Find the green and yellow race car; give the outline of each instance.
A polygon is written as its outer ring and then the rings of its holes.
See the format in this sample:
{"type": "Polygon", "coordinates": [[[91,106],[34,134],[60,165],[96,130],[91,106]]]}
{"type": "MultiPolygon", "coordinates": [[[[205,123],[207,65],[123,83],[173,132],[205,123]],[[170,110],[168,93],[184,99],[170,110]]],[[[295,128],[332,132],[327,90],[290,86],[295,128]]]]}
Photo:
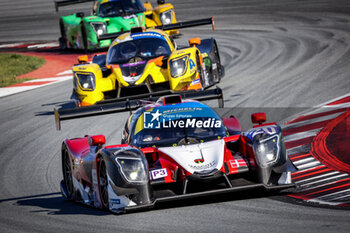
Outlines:
{"type": "MultiPolygon", "coordinates": [[[[80,64],[74,66],[73,71],[74,77],[73,82],[74,86],[73,90],[72,99],[76,100],[79,106],[85,106],[94,104],[100,101],[128,96],[137,96],[141,94],[147,94],[152,95],[166,90],[174,92],[178,92],[190,90],[202,90],[219,82],[223,72],[223,67],[221,66],[219,53],[216,41],[212,38],[206,39],[193,38],[189,40],[189,45],[178,50],[175,41],[170,37],[163,30],[155,29],[133,28],[130,32],[121,34],[114,40],[109,48],[108,53],[95,55],[90,64],[87,60],[87,55],[78,57],[80,64]]],[[[167,28],[176,29],[206,23],[213,23],[213,18],[192,21],[179,23],[167,28]]]]}
{"type": "MultiPolygon", "coordinates": [[[[86,51],[91,50],[108,47],[111,43],[110,39],[99,41],[98,38],[101,34],[112,33],[131,30],[134,27],[151,27],[176,23],[175,11],[173,5],[162,0],[157,0],[158,4],[154,9],[149,1],[142,4],[140,0],[64,0],[55,2],[56,10],[57,12],[59,7],[86,2],[93,2],[93,15],[85,16],[83,12],[76,13],[71,15],[63,16],[60,19],[60,26],[61,36],[59,40],[61,49],[67,48],[82,49],[86,51]]],[[[170,35],[178,35],[180,30],[170,30],[166,32],[170,35]]]]}

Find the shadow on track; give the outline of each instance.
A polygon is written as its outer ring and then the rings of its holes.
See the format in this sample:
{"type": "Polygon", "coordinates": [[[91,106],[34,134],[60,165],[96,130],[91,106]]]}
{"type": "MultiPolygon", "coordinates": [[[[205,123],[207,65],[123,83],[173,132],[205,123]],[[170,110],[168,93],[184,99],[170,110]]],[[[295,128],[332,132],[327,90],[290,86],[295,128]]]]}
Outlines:
{"type": "Polygon", "coordinates": [[[12,205],[21,206],[26,206],[33,207],[28,211],[34,213],[41,212],[45,213],[45,212],[49,215],[61,215],[72,214],[101,216],[111,214],[107,212],[77,203],[72,202],[66,200],[62,197],[60,192],[56,192],[54,193],[49,193],[37,195],[17,197],[13,198],[3,199],[0,200],[0,203],[12,201],[17,201],[12,205]],[[39,209],[34,207],[41,207],[39,209]]]}
{"type": "MultiPolygon", "coordinates": [[[[49,106],[56,106],[58,110],[59,109],[74,108],[76,107],[76,105],[74,101],[66,101],[64,102],[59,102],[43,104],[41,105],[42,107],[49,106]]],[[[40,112],[35,112],[35,116],[45,116],[52,115],[55,113],[52,111],[42,111],[40,112]]]]}
{"type": "MultiPolygon", "coordinates": [[[[173,208],[186,207],[190,207],[194,206],[211,204],[218,203],[222,203],[236,201],[246,200],[250,199],[265,198],[275,197],[277,195],[284,195],[289,192],[287,190],[282,192],[272,191],[268,192],[262,189],[254,189],[256,190],[244,191],[240,191],[233,193],[214,195],[216,196],[209,196],[205,197],[193,198],[185,200],[181,200],[168,202],[156,204],[152,210],[161,210],[173,208]]],[[[139,212],[149,211],[148,210],[136,211],[139,212]]],[[[133,214],[132,212],[128,214],[133,214]]]]}
{"type": "MultiPolygon", "coordinates": [[[[1,199],[0,203],[4,202],[17,201],[12,205],[21,206],[26,206],[31,207],[29,212],[36,213],[46,213],[49,215],[69,215],[73,214],[82,215],[80,214],[98,216],[109,215],[112,213],[74,202],[65,200],[58,191],[54,193],[49,193],[37,195],[25,196],[5,199],[1,199]]],[[[275,192],[266,192],[260,189],[257,189],[253,191],[249,191],[237,192],[233,194],[224,194],[207,197],[196,198],[180,201],[174,201],[166,203],[157,204],[153,210],[161,210],[173,208],[194,206],[235,201],[260,198],[273,197],[279,193],[275,192]]],[[[128,213],[132,215],[137,213],[128,213]]],[[[139,212],[144,212],[145,211],[137,211],[139,212]]]]}

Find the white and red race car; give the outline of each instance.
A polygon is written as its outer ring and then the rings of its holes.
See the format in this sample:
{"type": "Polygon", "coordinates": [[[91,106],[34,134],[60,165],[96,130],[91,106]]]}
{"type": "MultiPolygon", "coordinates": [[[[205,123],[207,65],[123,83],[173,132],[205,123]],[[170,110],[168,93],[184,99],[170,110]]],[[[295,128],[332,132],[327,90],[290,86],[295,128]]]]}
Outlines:
{"type": "Polygon", "coordinates": [[[257,125],[243,133],[238,119],[232,116],[227,118],[220,118],[216,112],[208,106],[192,99],[205,100],[219,98],[223,104],[221,89],[165,96],[152,103],[138,100],[128,100],[76,109],[55,110],[56,122],[60,129],[60,121],[81,117],[124,111],[135,110],[126,122],[122,137],[122,144],[112,145],[105,145],[105,139],[103,135],[86,136],[82,138],[66,139],[62,145],[62,159],[63,179],[61,183],[62,194],[68,199],[73,200],[97,207],[107,209],[115,213],[121,213],[143,209],[150,209],[160,202],[233,192],[240,190],[246,190],[260,187],[269,190],[276,190],[295,187],[291,180],[291,172],[294,168],[286,155],[284,143],[281,134],[281,128],[275,123],[262,124],[266,119],[265,113],[256,113],[252,115],[252,122],[257,125]],[[234,182],[239,178],[245,177],[245,182],[234,182]]]}

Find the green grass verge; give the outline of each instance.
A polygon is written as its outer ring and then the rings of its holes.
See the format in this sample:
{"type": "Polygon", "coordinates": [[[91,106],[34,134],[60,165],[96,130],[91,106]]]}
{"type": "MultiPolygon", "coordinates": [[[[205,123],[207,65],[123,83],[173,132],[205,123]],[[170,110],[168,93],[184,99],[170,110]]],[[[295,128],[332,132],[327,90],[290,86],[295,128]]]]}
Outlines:
{"type": "Polygon", "coordinates": [[[1,53],[0,56],[0,65],[1,69],[0,76],[0,87],[5,87],[13,84],[20,83],[31,79],[16,79],[17,76],[30,72],[39,68],[45,63],[45,59],[31,56],[15,54],[11,54],[1,53]]]}

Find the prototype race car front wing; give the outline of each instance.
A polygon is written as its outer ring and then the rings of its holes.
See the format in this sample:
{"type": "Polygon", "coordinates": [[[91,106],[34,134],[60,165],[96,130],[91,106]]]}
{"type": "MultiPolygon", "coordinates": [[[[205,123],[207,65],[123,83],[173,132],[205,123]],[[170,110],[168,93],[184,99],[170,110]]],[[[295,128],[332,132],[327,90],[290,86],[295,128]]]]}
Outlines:
{"type": "Polygon", "coordinates": [[[266,191],[274,191],[288,189],[297,187],[296,186],[296,185],[292,183],[293,184],[285,184],[273,186],[270,186],[262,184],[252,184],[236,187],[227,188],[223,189],[212,190],[201,192],[185,194],[173,196],[157,198],[151,203],[150,204],[135,206],[129,206],[124,208],[124,212],[121,213],[129,213],[153,209],[156,205],[167,202],[184,200],[188,199],[205,197],[210,196],[217,195],[221,195],[236,192],[248,191],[249,190],[262,188],[266,191]]]}

